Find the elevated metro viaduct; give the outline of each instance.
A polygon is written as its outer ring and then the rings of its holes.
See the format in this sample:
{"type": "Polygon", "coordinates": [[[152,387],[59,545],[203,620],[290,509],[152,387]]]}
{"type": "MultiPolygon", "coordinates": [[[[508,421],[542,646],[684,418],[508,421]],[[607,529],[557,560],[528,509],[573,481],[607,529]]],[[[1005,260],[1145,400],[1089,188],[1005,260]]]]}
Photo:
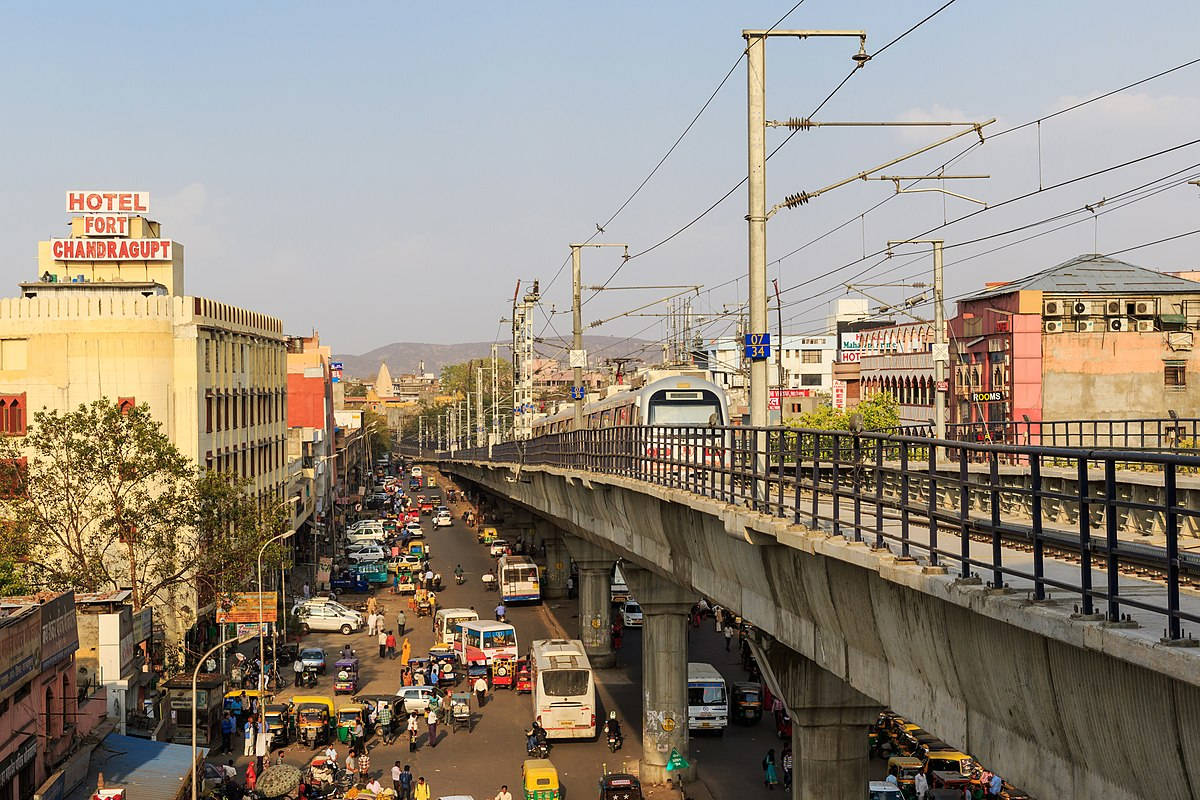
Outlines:
{"type": "Polygon", "coordinates": [[[442,471],[501,502],[527,511],[547,553],[546,595],[553,596],[564,589],[569,555],[579,564],[581,637],[598,665],[612,658],[607,637],[610,567],[617,557],[645,614],[642,776],[649,782],[662,781],[671,747],[687,755],[686,612],[701,594],[744,617],[763,633],[756,646],[760,663],[793,715],[794,798],[862,800],[868,778],[866,726],[887,706],[989,765],[1039,798],[1200,798],[1200,655],[1195,648],[1165,646],[1143,632],[1073,617],[1071,606],[1030,602],[1025,596],[952,577],[865,545],[701,496],[624,477],[537,466],[458,460],[438,463],[442,471]]]}

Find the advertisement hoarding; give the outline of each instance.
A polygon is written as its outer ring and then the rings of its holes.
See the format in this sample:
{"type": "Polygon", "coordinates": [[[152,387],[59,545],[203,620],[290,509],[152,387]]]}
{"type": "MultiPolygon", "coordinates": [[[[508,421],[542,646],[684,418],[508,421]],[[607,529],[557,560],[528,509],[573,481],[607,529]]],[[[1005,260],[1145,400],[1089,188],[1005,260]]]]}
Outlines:
{"type": "Polygon", "coordinates": [[[273,592],[249,592],[231,596],[222,597],[218,603],[215,614],[217,623],[257,623],[261,620],[267,622],[276,622],[277,594],[273,592]]]}
{"type": "Polygon", "coordinates": [[[168,239],[71,239],[51,238],[50,243],[52,258],[56,261],[171,261],[173,257],[173,241],[168,239]]]}

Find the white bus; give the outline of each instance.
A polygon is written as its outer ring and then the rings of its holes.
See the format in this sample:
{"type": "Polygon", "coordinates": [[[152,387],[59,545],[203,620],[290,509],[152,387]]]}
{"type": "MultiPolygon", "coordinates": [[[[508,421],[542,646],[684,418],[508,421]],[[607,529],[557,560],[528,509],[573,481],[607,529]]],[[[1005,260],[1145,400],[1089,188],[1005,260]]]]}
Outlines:
{"type": "Polygon", "coordinates": [[[498,568],[499,591],[502,602],[506,603],[518,601],[541,601],[538,567],[530,558],[525,556],[504,556],[499,559],[498,568]]]}
{"type": "Polygon", "coordinates": [[[728,723],[728,695],[726,682],[718,670],[709,663],[688,662],[688,728],[693,731],[708,730],[722,734],[728,723]]]}
{"type": "Polygon", "coordinates": [[[545,729],[548,738],[593,738],[596,734],[596,705],[593,675],[582,642],[578,640],[534,640],[530,654],[533,712],[540,725],[545,729]]]}

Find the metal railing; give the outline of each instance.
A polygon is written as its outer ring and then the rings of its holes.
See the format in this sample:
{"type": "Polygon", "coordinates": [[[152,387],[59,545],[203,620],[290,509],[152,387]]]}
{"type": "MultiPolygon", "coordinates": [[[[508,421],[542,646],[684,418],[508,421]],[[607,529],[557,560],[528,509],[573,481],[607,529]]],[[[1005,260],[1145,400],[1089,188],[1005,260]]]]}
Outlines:
{"type": "MultiPolygon", "coordinates": [[[[1200,452],[1200,418],[1169,417],[1140,419],[1096,419],[955,423],[947,425],[947,438],[956,441],[1075,448],[1090,448],[1174,452],[1200,452]]],[[[904,425],[891,431],[903,435],[930,437],[934,435],[933,424],[904,425]]]]}
{"type": "Polygon", "coordinates": [[[528,440],[439,454],[441,460],[505,462],[514,465],[544,465],[627,477],[743,506],[878,548],[892,548],[903,558],[918,556],[930,566],[944,566],[966,580],[983,575],[991,587],[1004,588],[1014,581],[1029,588],[1032,600],[1045,600],[1052,591],[1078,596],[1081,615],[1123,623],[1133,611],[1165,617],[1164,640],[1183,640],[1183,623],[1200,623],[1200,609],[1181,609],[1180,586],[1200,581],[1200,555],[1180,551],[1181,530],[1200,526],[1200,509],[1181,506],[1178,477],[1200,472],[1200,457],[1175,453],[1096,450],[942,440],[906,435],[778,428],[628,426],[552,434],[528,440]],[[1133,464],[1162,474],[1162,504],[1152,504],[1126,495],[1118,478],[1118,466],[1133,464]],[[1121,517],[1143,511],[1161,514],[1164,547],[1119,538],[1121,517]],[[1044,467],[1074,468],[1073,489],[1051,489],[1042,481],[1044,467]],[[1060,525],[1043,511],[1049,505],[1075,504],[1078,510],[1072,527],[1060,525]],[[1001,464],[1022,464],[1022,482],[1001,481],[1001,464]],[[1008,510],[1019,504],[1030,512],[1018,520],[1008,510]],[[1141,582],[1121,582],[1122,574],[1136,573],[1141,582]],[[1146,580],[1163,591],[1147,593],[1146,580]],[[1012,550],[1032,555],[1020,558],[1012,550]]]}

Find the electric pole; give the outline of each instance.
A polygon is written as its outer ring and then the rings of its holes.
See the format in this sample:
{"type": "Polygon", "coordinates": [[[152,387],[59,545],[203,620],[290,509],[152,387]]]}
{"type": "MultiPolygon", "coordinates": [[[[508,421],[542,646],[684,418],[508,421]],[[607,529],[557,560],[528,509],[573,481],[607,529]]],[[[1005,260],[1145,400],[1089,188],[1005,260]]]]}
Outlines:
{"type": "Polygon", "coordinates": [[[498,387],[497,364],[497,354],[498,344],[493,344],[491,350],[492,392],[492,432],[493,442],[497,444],[500,440],[500,425],[498,409],[498,387]]]}
{"type": "Polygon", "coordinates": [[[572,299],[573,342],[570,354],[570,365],[573,371],[573,381],[572,396],[574,403],[574,431],[583,428],[583,410],[585,394],[583,383],[583,371],[587,363],[587,355],[583,348],[582,335],[581,296],[582,283],[581,278],[581,251],[583,247],[624,247],[626,259],[628,255],[628,246],[624,244],[608,243],[570,244],[572,267],[573,289],[572,299]]]}
{"type": "Polygon", "coordinates": [[[486,428],[483,407],[483,364],[482,359],[477,367],[476,394],[476,446],[482,448],[485,443],[485,438],[486,428]]]}
{"type": "Polygon", "coordinates": [[[946,376],[948,367],[949,355],[948,345],[945,339],[945,327],[943,301],[943,253],[944,239],[914,239],[916,240],[888,241],[889,250],[894,244],[931,244],[933,253],[934,333],[933,359],[935,370],[934,419],[935,429],[935,438],[944,440],[946,436],[945,402],[948,389],[946,376]]]}

